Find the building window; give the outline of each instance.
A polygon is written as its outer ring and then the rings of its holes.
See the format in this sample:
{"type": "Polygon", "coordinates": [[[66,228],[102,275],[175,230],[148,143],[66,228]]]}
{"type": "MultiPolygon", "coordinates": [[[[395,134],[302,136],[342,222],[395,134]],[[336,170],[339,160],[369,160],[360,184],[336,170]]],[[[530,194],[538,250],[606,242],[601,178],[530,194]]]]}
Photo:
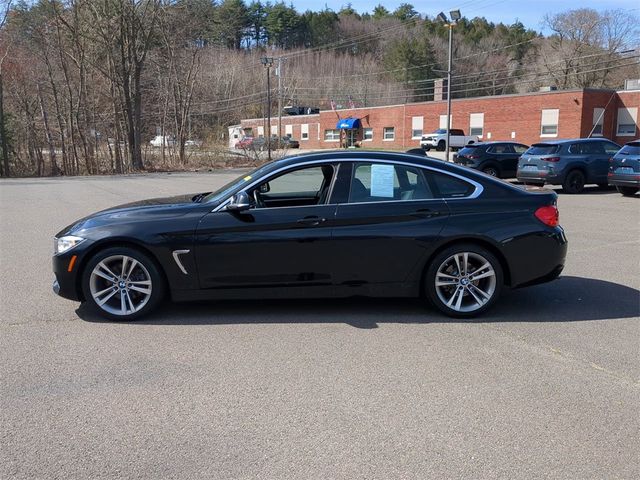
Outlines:
{"type": "Polygon", "coordinates": [[[271,128],[271,135],[273,136],[277,136],[278,134],[278,125],[272,125],[271,128]]]}
{"type": "Polygon", "coordinates": [[[301,124],[301,140],[308,140],[309,138],[309,125],[307,124],[301,124]]]}
{"type": "Polygon", "coordinates": [[[262,126],[258,126],[257,129],[258,137],[263,137],[264,135],[264,127],[262,126]]]}
{"type": "Polygon", "coordinates": [[[594,108],[593,112],[592,133],[593,136],[603,136],[604,112],[604,108],[594,108]]]}
{"type": "Polygon", "coordinates": [[[469,135],[481,137],[483,136],[484,113],[470,113],[470,122],[469,135]]]}
{"type": "Polygon", "coordinates": [[[420,116],[418,117],[412,117],[412,139],[418,139],[418,140],[422,138],[423,130],[423,123],[424,117],[420,116]]]}
{"type": "Polygon", "coordinates": [[[636,136],[637,118],[638,107],[624,108],[618,108],[617,123],[617,127],[616,136],[631,136],[636,136]]]}
{"type": "Polygon", "coordinates": [[[336,129],[326,129],[324,132],[324,140],[327,141],[334,141],[336,142],[340,140],[340,130],[336,129]]]}
{"type": "Polygon", "coordinates": [[[285,125],[285,136],[289,137],[290,139],[293,135],[293,125],[285,125]]]}
{"type": "MultiPolygon", "coordinates": [[[[439,122],[439,128],[442,129],[446,129],[447,127],[447,116],[445,113],[444,115],[440,115],[439,122]]],[[[452,125],[453,121],[453,116],[451,115],[450,125],[452,125]]]]}
{"type": "Polygon", "coordinates": [[[558,131],[559,109],[543,109],[541,113],[541,137],[557,137],[558,131]]]}
{"type": "Polygon", "coordinates": [[[363,140],[366,141],[372,141],[373,139],[373,128],[364,128],[363,131],[363,140]]]}
{"type": "Polygon", "coordinates": [[[393,141],[395,138],[395,128],[393,127],[384,127],[383,132],[383,140],[386,141],[393,141]]]}

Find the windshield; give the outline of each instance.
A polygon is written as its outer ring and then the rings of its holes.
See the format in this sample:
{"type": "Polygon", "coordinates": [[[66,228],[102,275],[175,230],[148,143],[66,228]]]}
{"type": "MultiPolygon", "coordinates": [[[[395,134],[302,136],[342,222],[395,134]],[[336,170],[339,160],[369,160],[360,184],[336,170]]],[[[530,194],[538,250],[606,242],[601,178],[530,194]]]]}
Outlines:
{"type": "Polygon", "coordinates": [[[248,183],[252,180],[259,177],[271,168],[272,164],[269,163],[260,167],[259,167],[248,173],[242,174],[237,178],[223,186],[219,189],[209,194],[202,199],[202,202],[217,202],[225,199],[234,191],[243,185],[248,183]]]}
{"type": "Polygon", "coordinates": [[[544,144],[535,144],[528,149],[525,153],[529,155],[545,155],[554,154],[558,152],[560,148],[560,145],[544,144]]]}
{"type": "Polygon", "coordinates": [[[437,130],[432,133],[434,134],[444,134],[446,133],[446,129],[437,129],[437,130]]]}

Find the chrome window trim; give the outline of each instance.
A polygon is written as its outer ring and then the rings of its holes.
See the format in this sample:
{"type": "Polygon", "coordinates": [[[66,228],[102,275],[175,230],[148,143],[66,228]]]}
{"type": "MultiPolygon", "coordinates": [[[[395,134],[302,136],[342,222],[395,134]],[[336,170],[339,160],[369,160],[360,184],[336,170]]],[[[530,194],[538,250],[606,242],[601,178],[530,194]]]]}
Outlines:
{"type": "MultiPolygon", "coordinates": [[[[433,167],[411,162],[399,160],[361,158],[323,158],[325,159],[315,160],[284,166],[268,174],[269,177],[289,169],[311,165],[329,163],[380,163],[409,166],[451,176],[468,183],[474,186],[474,191],[469,195],[462,197],[442,197],[430,199],[418,200],[393,200],[378,202],[365,202],[349,203],[347,202],[334,205],[355,205],[367,203],[380,203],[436,200],[440,201],[461,200],[466,200],[478,198],[482,194],[484,187],[476,181],[455,173],[433,167]]],[[[265,177],[264,176],[244,186],[238,191],[246,191],[259,184],[265,177]]],[[[230,196],[219,205],[210,212],[212,213],[221,211],[230,201],[233,196],[230,196]]],[[[301,206],[290,206],[288,207],[269,207],[272,208],[298,208],[301,206]]],[[[321,205],[309,205],[312,206],[327,206],[335,204],[323,204],[321,205]]],[[[399,154],[389,153],[388,155],[405,155],[399,154]]],[[[337,170],[334,179],[334,183],[337,176],[337,170]]]]}

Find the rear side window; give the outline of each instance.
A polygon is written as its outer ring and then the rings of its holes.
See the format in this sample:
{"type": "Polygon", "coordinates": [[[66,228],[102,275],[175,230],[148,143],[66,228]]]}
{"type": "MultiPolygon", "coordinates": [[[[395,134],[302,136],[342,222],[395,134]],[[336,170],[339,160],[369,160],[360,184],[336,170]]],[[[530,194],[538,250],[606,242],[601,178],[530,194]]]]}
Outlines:
{"type": "Polygon", "coordinates": [[[560,145],[540,144],[535,144],[528,149],[526,153],[530,155],[549,155],[557,153],[560,149],[560,145]]]}
{"type": "Polygon", "coordinates": [[[472,184],[452,176],[433,172],[427,172],[429,180],[433,182],[435,192],[438,198],[463,198],[469,196],[474,192],[475,188],[472,184]]]}
{"type": "Polygon", "coordinates": [[[430,199],[435,197],[418,168],[400,165],[369,163],[360,163],[355,166],[351,182],[349,203],[375,202],[386,201],[400,201],[430,199]]]}
{"type": "Polygon", "coordinates": [[[631,143],[622,147],[622,148],[619,152],[620,154],[629,155],[640,155],[640,143],[631,143]]]}
{"type": "Polygon", "coordinates": [[[529,147],[526,147],[528,146],[517,144],[519,145],[514,145],[513,147],[516,153],[521,154],[525,153],[527,151],[529,147]]]}
{"type": "Polygon", "coordinates": [[[501,154],[508,153],[512,153],[512,152],[509,145],[491,145],[487,151],[491,153],[501,154]]]}
{"type": "Polygon", "coordinates": [[[569,149],[569,152],[573,154],[598,154],[606,152],[603,147],[602,142],[583,142],[581,143],[572,144],[569,149]]]}
{"type": "Polygon", "coordinates": [[[462,136],[464,136],[464,134],[463,130],[456,129],[452,129],[451,131],[451,135],[462,136]]]}

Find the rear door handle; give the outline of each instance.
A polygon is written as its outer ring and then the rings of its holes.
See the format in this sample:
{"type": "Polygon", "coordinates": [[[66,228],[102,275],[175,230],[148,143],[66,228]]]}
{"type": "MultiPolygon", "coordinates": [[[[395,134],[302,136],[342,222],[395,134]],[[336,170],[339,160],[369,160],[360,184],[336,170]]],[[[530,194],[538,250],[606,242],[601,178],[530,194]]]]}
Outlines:
{"type": "Polygon", "coordinates": [[[325,222],[326,222],[326,218],[324,218],[316,216],[310,216],[297,220],[297,223],[304,226],[317,226],[325,222]]]}
{"type": "Polygon", "coordinates": [[[415,211],[414,215],[418,217],[425,218],[429,218],[438,216],[442,214],[442,212],[440,211],[430,209],[426,208],[422,208],[424,209],[419,209],[415,211]]]}

